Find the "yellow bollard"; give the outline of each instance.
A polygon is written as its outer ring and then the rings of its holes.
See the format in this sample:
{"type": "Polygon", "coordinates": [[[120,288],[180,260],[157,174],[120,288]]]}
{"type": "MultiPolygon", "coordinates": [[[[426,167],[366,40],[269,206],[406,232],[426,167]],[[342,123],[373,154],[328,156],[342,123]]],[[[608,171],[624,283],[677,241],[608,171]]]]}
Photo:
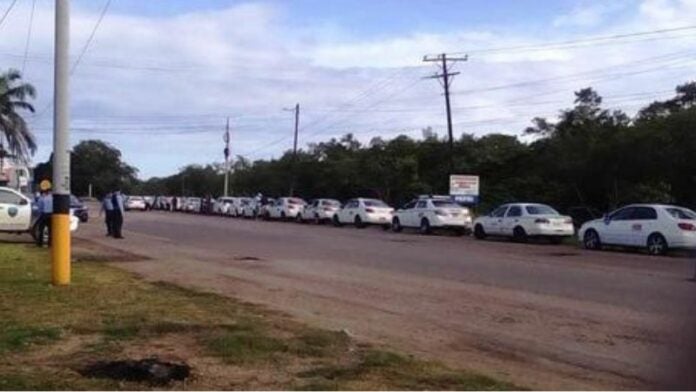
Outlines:
{"type": "Polygon", "coordinates": [[[53,213],[51,219],[51,249],[52,271],[52,283],[55,285],[69,285],[71,274],[71,244],[70,221],[70,215],[63,213],[53,213]]]}

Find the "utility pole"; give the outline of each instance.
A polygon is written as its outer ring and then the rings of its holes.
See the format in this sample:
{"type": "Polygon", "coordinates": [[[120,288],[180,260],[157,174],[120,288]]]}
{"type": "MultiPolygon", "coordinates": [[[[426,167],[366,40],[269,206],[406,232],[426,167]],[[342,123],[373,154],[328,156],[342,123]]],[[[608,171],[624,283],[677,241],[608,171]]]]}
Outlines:
{"type": "Polygon", "coordinates": [[[71,278],[70,192],[70,162],[69,139],[70,106],[69,91],[69,74],[70,70],[69,57],[70,10],[69,0],[56,0],[55,4],[54,103],[53,190],[53,210],[51,226],[51,236],[52,284],[57,285],[69,285],[71,278]]]}
{"type": "Polygon", "coordinates": [[[459,75],[461,72],[450,72],[448,61],[454,63],[460,61],[467,61],[468,56],[455,58],[451,57],[448,58],[446,53],[443,53],[433,58],[433,57],[424,56],[423,61],[426,62],[438,62],[442,73],[433,75],[427,78],[442,80],[441,84],[443,85],[446,105],[447,125],[448,129],[449,157],[449,166],[450,174],[454,174],[454,147],[452,123],[450,100],[450,95],[449,90],[454,76],[459,75]]]}
{"type": "Polygon", "coordinates": [[[294,110],[295,114],[294,135],[293,151],[292,160],[292,172],[291,183],[290,187],[289,196],[294,196],[294,191],[296,180],[296,168],[298,136],[299,122],[300,106],[298,102],[293,109],[282,109],[289,112],[294,110]]]}
{"type": "Polygon", "coordinates": [[[224,190],[223,195],[227,198],[229,191],[229,173],[230,169],[229,166],[230,144],[229,121],[229,117],[227,117],[226,127],[226,131],[223,137],[225,144],[224,152],[225,160],[224,190]]]}

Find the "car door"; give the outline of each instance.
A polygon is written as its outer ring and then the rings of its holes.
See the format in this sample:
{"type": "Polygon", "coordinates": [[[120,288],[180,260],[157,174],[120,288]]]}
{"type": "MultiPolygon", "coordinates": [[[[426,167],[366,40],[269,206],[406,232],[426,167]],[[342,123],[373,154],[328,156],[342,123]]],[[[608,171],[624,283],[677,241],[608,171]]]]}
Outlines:
{"type": "Polygon", "coordinates": [[[520,225],[520,221],[522,218],[522,207],[518,205],[511,205],[508,209],[499,226],[500,234],[508,236],[512,236],[514,228],[518,225],[520,225]]]}
{"type": "Polygon", "coordinates": [[[426,213],[428,208],[427,204],[428,204],[427,200],[419,200],[416,204],[410,215],[411,215],[410,222],[410,226],[415,227],[419,227],[421,222],[422,218],[426,216],[426,213]]]}
{"type": "Polygon", "coordinates": [[[604,220],[604,224],[600,226],[600,239],[605,243],[619,245],[631,245],[632,239],[632,218],[635,208],[633,207],[626,207],[616,211],[604,220]]]}
{"type": "Polygon", "coordinates": [[[635,207],[630,219],[630,231],[627,235],[626,241],[632,246],[645,246],[649,235],[659,230],[658,218],[657,211],[652,207],[644,206],[635,207]]]}
{"type": "Polygon", "coordinates": [[[415,200],[409,202],[397,211],[397,215],[399,218],[399,222],[402,226],[409,227],[413,225],[413,219],[414,209],[416,204],[415,200]]]}
{"type": "Polygon", "coordinates": [[[502,234],[502,229],[503,219],[507,210],[509,206],[505,205],[494,210],[489,216],[484,219],[484,231],[489,234],[498,235],[502,234]]]}
{"type": "Polygon", "coordinates": [[[31,225],[31,219],[32,211],[31,204],[28,199],[20,194],[9,189],[0,189],[0,231],[28,231],[31,225]]]}
{"type": "Polygon", "coordinates": [[[337,213],[338,218],[341,223],[347,223],[352,222],[352,218],[355,209],[357,205],[357,200],[349,200],[341,210],[337,213]]]}

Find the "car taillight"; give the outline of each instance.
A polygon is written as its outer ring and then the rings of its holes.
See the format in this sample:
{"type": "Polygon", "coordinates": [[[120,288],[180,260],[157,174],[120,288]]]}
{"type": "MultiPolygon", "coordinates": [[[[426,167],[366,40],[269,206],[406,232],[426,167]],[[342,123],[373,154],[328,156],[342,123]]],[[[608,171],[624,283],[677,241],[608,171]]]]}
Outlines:
{"type": "Polygon", "coordinates": [[[440,210],[436,210],[434,211],[436,215],[441,216],[446,216],[448,215],[446,211],[440,210]]]}
{"type": "Polygon", "coordinates": [[[551,222],[547,219],[543,218],[539,218],[535,220],[536,225],[537,224],[548,224],[551,222]]]}
{"type": "Polygon", "coordinates": [[[694,225],[690,223],[679,223],[678,226],[681,229],[687,231],[696,231],[696,225],[694,225]]]}
{"type": "Polygon", "coordinates": [[[374,213],[375,211],[374,209],[370,208],[366,208],[365,212],[366,211],[368,213],[374,213]]]}

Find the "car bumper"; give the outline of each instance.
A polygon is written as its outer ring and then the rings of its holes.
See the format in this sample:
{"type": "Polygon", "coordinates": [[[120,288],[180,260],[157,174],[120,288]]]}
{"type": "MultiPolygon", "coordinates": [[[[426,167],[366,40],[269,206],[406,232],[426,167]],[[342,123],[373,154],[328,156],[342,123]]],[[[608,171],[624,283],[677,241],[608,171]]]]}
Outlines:
{"type": "Polygon", "coordinates": [[[451,217],[437,217],[431,222],[431,227],[452,228],[472,228],[472,223],[470,219],[451,217]]]}
{"type": "Polygon", "coordinates": [[[678,235],[670,236],[667,240],[669,248],[690,249],[696,249],[696,232],[684,232],[678,235]]]}
{"type": "Polygon", "coordinates": [[[550,225],[538,226],[530,228],[528,235],[537,236],[563,236],[561,237],[574,236],[575,234],[575,230],[572,224],[566,224],[564,225],[556,226],[550,225]]]}
{"type": "Polygon", "coordinates": [[[369,224],[380,225],[384,225],[391,224],[392,216],[391,214],[367,214],[366,217],[365,223],[369,224]]]}

